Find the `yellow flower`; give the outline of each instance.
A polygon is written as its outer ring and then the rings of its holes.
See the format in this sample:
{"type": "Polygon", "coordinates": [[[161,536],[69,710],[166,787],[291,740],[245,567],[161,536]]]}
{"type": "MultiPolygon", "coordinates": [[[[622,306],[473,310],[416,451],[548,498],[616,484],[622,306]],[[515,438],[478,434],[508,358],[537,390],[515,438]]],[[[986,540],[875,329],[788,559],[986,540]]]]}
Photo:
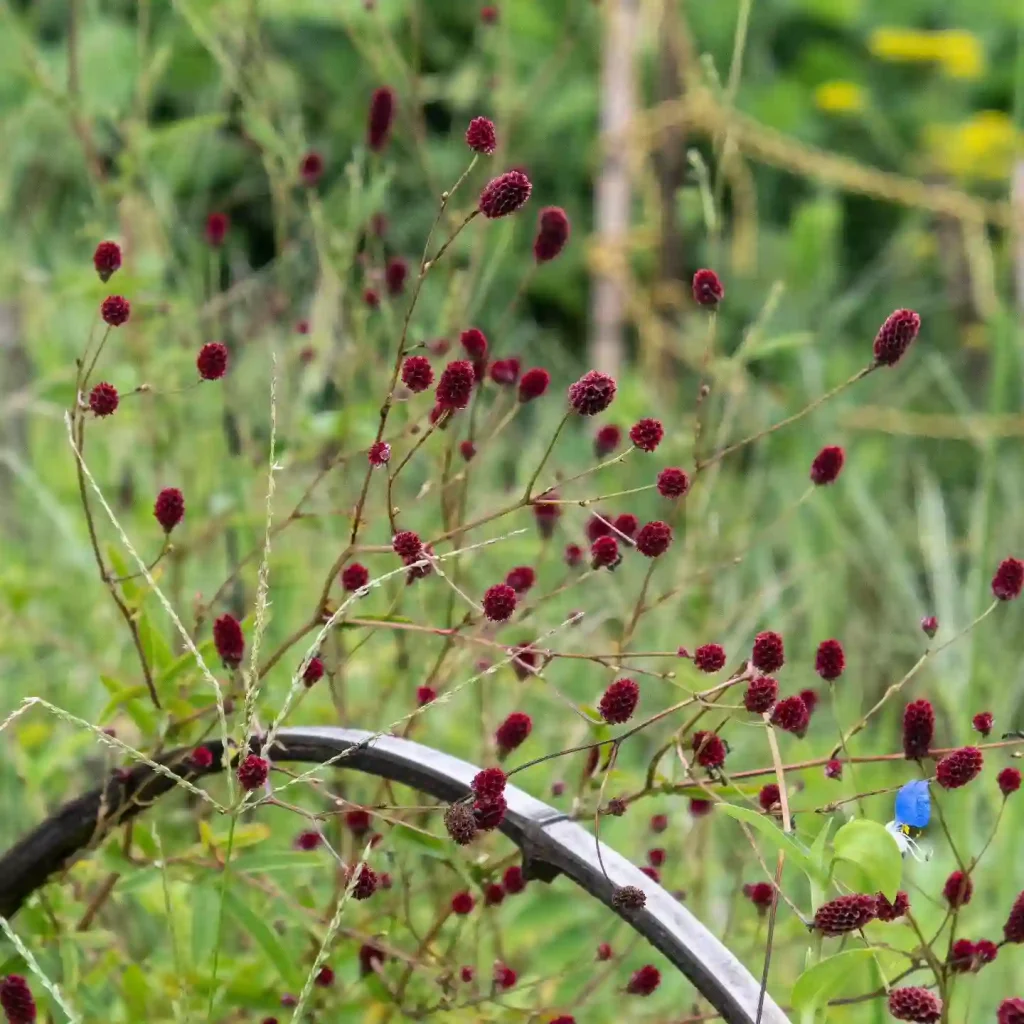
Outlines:
{"type": "Polygon", "coordinates": [[[975,79],[981,77],[985,69],[985,54],[980,40],[973,34],[959,29],[936,33],[936,42],[938,46],[938,59],[947,75],[954,78],[975,79]]]}
{"type": "Polygon", "coordinates": [[[835,80],[822,83],[816,88],[814,95],[815,104],[818,108],[829,113],[851,113],[863,110],[867,106],[864,90],[856,83],[844,80],[835,80]]]}
{"type": "Polygon", "coordinates": [[[981,111],[959,124],[929,127],[926,138],[936,165],[945,172],[959,177],[1004,180],[1008,178],[1016,151],[1024,146],[1024,135],[1017,131],[1011,118],[1002,111],[981,111]]]}
{"type": "Polygon", "coordinates": [[[971,33],[963,30],[950,30],[930,32],[908,29],[883,28],[873,31],[869,41],[869,50],[881,59],[893,62],[930,62],[939,64],[950,77],[970,79],[981,77],[985,69],[985,55],[980,39],[971,33]]]}

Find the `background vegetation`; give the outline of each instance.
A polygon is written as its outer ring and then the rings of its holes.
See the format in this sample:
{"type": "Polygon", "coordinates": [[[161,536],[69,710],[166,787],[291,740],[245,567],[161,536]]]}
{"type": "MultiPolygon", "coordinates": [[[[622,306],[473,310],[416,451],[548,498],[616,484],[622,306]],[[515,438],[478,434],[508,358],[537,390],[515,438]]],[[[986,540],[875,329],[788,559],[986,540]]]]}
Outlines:
{"type": "MultiPolygon", "coordinates": [[[[530,205],[514,219],[470,225],[428,279],[410,325],[410,343],[450,341],[475,324],[495,351],[550,370],[553,383],[465,467],[456,449],[468,414],[430,437],[402,475],[402,527],[442,534],[441,481],[469,475],[468,519],[519,496],[562,416],[564,388],[588,368],[589,302],[596,273],[611,274],[628,296],[618,398],[604,420],[663,419],[666,441],[566,493],[581,498],[649,485],[657,467],[692,466],[694,400],[702,372],[711,383],[705,438],[715,448],[779,421],[866,365],[876,328],[895,307],[916,308],[925,324],[910,356],[710,470],[678,513],[676,541],[651,590],[669,596],[638,621],[633,650],[669,652],[715,640],[741,660],[759,628],[786,636],[785,693],[815,686],[813,651],[823,637],[840,637],[850,666],[836,690],[835,719],[847,730],[925,651],[920,617],[938,615],[941,641],[957,635],[987,607],[993,566],[1022,547],[1020,243],[1011,232],[1010,188],[1024,128],[1024,15],[1012,0],[791,0],[640,4],[636,53],[638,106],[622,148],[635,190],[625,248],[592,236],[595,182],[602,166],[600,73],[612,0],[505,0],[492,24],[474,3],[407,0],[3,0],[0,10],[0,538],[0,664],[5,714],[35,695],[145,751],[199,742],[216,727],[209,686],[144,580],[118,585],[136,620],[164,707],[149,703],[136,650],[92,556],[66,424],[80,356],[108,292],[130,297],[133,317],[107,341],[98,372],[123,395],[115,417],[88,424],[87,462],[128,535],[147,561],[162,550],[151,503],[163,486],[182,488],[188,513],[154,575],[213,667],[212,618],[231,611],[254,637],[272,432],[275,438],[273,536],[257,725],[275,717],[305,652],[328,567],[344,549],[403,316],[439,197],[466,169],[465,124],[481,113],[496,121],[500,149],[472,171],[435,233],[435,248],[492,173],[522,166],[535,185],[530,205]],[[535,213],[548,204],[568,211],[573,237],[559,260],[531,271],[535,213]],[[713,265],[727,284],[713,359],[705,363],[707,318],[688,298],[690,276],[713,265]],[[391,144],[378,154],[365,147],[368,98],[383,84],[399,96],[391,144]],[[845,446],[848,465],[835,487],[806,494],[809,462],[824,443],[845,446]],[[196,351],[211,339],[229,343],[232,368],[222,382],[194,387],[196,351]],[[121,242],[126,262],[108,286],[96,279],[90,255],[104,237],[121,242]],[[411,266],[405,296],[387,297],[381,268],[396,255],[411,266]],[[298,162],[311,149],[324,155],[325,173],[314,189],[301,184],[298,162]],[[231,217],[223,247],[206,243],[205,218],[215,210],[231,217]]],[[[293,848],[309,821],[280,806],[245,813],[229,843],[227,821],[182,795],[130,833],[113,836],[17,916],[15,930],[85,1021],[263,1020],[302,988],[345,882],[328,852],[293,848]],[[78,930],[106,879],[117,874],[107,898],[78,930]]],[[[652,961],[665,972],[658,993],[629,1003],[629,1020],[706,1019],[707,1005],[617,920],[563,883],[528,889],[420,943],[453,891],[497,877],[513,850],[496,837],[463,856],[413,793],[387,792],[349,772],[323,772],[324,786],[292,798],[312,814],[330,809],[323,792],[380,810],[373,866],[394,876],[394,888],[348,910],[328,949],[336,985],[313,992],[319,1020],[393,1020],[404,963],[413,1007],[451,999],[447,1020],[621,1020],[620,990],[636,967],[652,961]],[[360,977],[359,946],[376,939],[394,955],[383,976],[360,977]],[[489,998],[494,959],[518,970],[517,986],[489,998]],[[614,961],[594,963],[596,941],[612,943],[614,961]],[[474,984],[446,980],[472,963],[474,984]]],[[[322,648],[328,678],[304,694],[288,721],[388,729],[415,709],[417,686],[457,693],[401,726],[423,742],[490,765],[495,727],[512,709],[531,713],[535,731],[509,765],[601,737],[562,701],[593,707],[612,675],[588,659],[556,658],[542,680],[518,681],[507,664],[470,686],[480,660],[507,661],[504,652],[400,627],[458,625],[467,607],[437,573],[411,587],[394,575],[348,613],[377,624],[333,629],[322,648]]],[[[500,644],[542,640],[562,653],[613,651],[633,613],[647,567],[632,552],[619,571],[579,577],[563,564],[565,543],[582,543],[589,510],[566,504],[554,539],[543,543],[526,508],[470,534],[464,543],[504,538],[455,562],[454,581],[475,599],[515,565],[536,567],[535,612],[500,633],[500,644]]],[[[640,863],[653,845],[668,851],[661,878],[760,975],[766,926],[741,889],[765,875],[732,819],[689,815],[686,789],[637,800],[622,818],[602,817],[601,837],[640,863]],[[668,832],[645,834],[655,813],[668,814],[668,832]]],[[[849,749],[854,756],[898,752],[903,700],[926,695],[936,705],[938,746],[970,743],[972,714],[990,709],[998,736],[1021,728],[1020,608],[1010,604],[930,661],[849,749]]],[[[7,726],[0,769],[0,839],[6,847],[65,799],[129,759],[37,705],[7,726]]],[[[584,753],[549,761],[516,777],[517,785],[589,817],[600,800],[635,793],[667,731],[648,730],[623,747],[615,770],[586,777],[584,753]]],[[[960,933],[996,939],[1023,878],[1014,853],[1024,813],[1011,799],[983,864],[960,933]]],[[[790,799],[804,841],[818,834],[824,805],[913,778],[912,765],[882,761],[829,781],[818,768],[793,775],[790,799]]],[[[1001,805],[994,776],[1014,748],[992,751],[982,780],[943,801],[952,837],[967,857],[980,852],[1001,805]]],[[[957,980],[949,1020],[988,1021],[1022,975],[1020,951],[1007,946],[981,976],[957,980]]],[[[943,921],[942,884],[957,860],[939,833],[931,861],[906,867],[903,880],[926,934],[943,921]]],[[[785,1005],[809,948],[803,923],[780,906],[769,989],[785,1005]]],[[[648,715],[704,685],[687,661],[646,660],[641,711],[648,715]]],[[[373,478],[359,558],[376,577],[396,569],[381,477],[373,478]]],[[[729,721],[730,772],[771,767],[760,721],[729,721]]],[[[593,424],[571,422],[543,479],[593,467],[593,424]]],[[[824,698],[805,739],[781,738],[786,763],[821,757],[836,740],[837,724],[824,698]]],[[[431,405],[422,395],[392,413],[397,458],[431,405]]],[[[93,497],[100,547],[115,575],[135,569],[93,497]]],[[[646,519],[667,518],[666,502],[650,491],[600,505],[646,519]]],[[[365,844],[335,816],[323,828],[342,860],[358,861],[365,844]]],[[[884,1000],[830,1008],[829,1021],[885,1021],[884,1000]]],[[[887,822],[891,792],[840,810],[887,822]]],[[[496,422],[512,401],[489,385],[485,407],[496,422]]],[[[876,940],[910,950],[914,933],[897,925],[876,940]]],[[[806,884],[795,870],[783,886],[807,910],[806,884]]],[[[683,787],[685,771],[669,754],[664,780],[683,787]]],[[[847,995],[878,984],[867,964],[847,995]]],[[[230,724],[238,741],[246,731],[239,700],[230,724]]],[[[25,967],[13,948],[3,974],[25,967]]]]}

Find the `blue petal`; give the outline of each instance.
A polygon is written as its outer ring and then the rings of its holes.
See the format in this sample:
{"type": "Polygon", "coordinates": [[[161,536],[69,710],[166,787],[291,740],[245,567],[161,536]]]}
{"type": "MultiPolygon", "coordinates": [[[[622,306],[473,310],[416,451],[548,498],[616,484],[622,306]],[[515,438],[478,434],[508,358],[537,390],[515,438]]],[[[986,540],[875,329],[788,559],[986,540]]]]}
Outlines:
{"type": "Polygon", "coordinates": [[[903,785],[897,793],[895,800],[895,818],[897,822],[908,825],[914,828],[923,828],[927,826],[930,820],[931,809],[928,782],[924,780],[913,780],[903,785]]]}

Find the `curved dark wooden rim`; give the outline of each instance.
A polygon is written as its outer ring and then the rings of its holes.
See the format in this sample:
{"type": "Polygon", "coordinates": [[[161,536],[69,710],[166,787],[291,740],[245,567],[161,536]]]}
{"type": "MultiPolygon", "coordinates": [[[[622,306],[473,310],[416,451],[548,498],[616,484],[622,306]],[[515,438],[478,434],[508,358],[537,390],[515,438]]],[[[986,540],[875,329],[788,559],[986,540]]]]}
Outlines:
{"type": "MultiPolygon", "coordinates": [[[[634,885],[646,893],[646,907],[638,912],[616,912],[672,962],[730,1024],[756,1024],[760,983],[686,908],[621,855],[601,843],[601,857],[607,876],[600,869],[594,837],[559,811],[511,785],[506,790],[508,812],[500,828],[523,852],[525,876],[548,882],[561,873],[609,907],[614,886],[634,885]]],[[[0,858],[0,914],[8,918],[55,872],[117,825],[138,815],[175,786],[175,781],[139,764],[101,787],[66,804],[0,858]]],[[[268,755],[272,760],[322,764],[340,756],[339,766],[390,779],[441,800],[452,801],[466,796],[478,767],[439,751],[408,740],[356,730],[326,727],[282,729],[268,755]]],[[[164,756],[160,761],[191,781],[220,771],[223,751],[219,740],[205,743],[215,758],[210,769],[197,769],[188,762],[189,750],[178,750],[164,756]]],[[[760,1018],[762,1024],[789,1024],[788,1018],[768,996],[760,1018]]]]}

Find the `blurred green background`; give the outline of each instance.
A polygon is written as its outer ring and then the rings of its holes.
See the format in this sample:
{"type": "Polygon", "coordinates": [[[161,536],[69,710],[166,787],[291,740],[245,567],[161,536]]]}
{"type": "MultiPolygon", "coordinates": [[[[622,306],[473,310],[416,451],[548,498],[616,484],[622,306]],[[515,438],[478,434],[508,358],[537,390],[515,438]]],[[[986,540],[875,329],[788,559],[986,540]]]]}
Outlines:
{"type": "MultiPolygon", "coordinates": [[[[662,652],[715,640],[739,658],[762,627],[786,635],[785,693],[814,685],[813,650],[822,637],[841,637],[849,658],[834,714],[848,728],[925,650],[919,618],[935,613],[948,640],[986,608],[993,566],[1021,549],[1024,253],[1010,204],[1015,174],[1024,195],[1024,10],[1013,0],[723,0],[717,3],[505,0],[490,24],[474,0],[0,0],[0,666],[4,715],[35,694],[144,748],[198,740],[209,693],[148,587],[133,597],[168,704],[160,715],[146,702],[130,637],[98,576],[85,527],[64,419],[98,303],[111,291],[130,297],[133,319],[109,340],[98,372],[123,393],[117,416],[89,426],[88,463],[143,558],[161,550],[151,500],[166,485],[185,491],[188,511],[158,582],[208,653],[210,617],[231,610],[250,627],[265,515],[271,379],[275,381],[278,523],[295,507],[320,468],[340,459],[272,548],[268,653],[306,622],[346,533],[407,298],[365,306],[387,259],[400,255],[415,270],[441,194],[466,169],[465,123],[481,113],[496,121],[500,150],[474,171],[453,205],[464,211],[492,172],[522,166],[535,184],[530,206],[515,219],[468,228],[425,287],[410,328],[411,341],[450,340],[472,323],[489,334],[493,351],[552,371],[552,394],[524,409],[473,469],[472,517],[517,497],[561,416],[563,388],[595,362],[618,369],[619,398],[606,418],[625,427],[644,414],[663,418],[667,437],[657,456],[629,459],[579,498],[650,484],[651,466],[692,464],[693,406],[705,356],[706,319],[688,298],[692,272],[713,265],[728,289],[710,362],[706,436],[718,446],[782,419],[867,364],[876,327],[897,306],[919,310],[925,326],[909,356],[726,462],[687,500],[670,563],[654,581],[667,600],[641,622],[633,647],[662,652]],[[536,211],[562,205],[572,220],[572,240],[558,261],[529,272],[536,211]],[[602,145],[602,75],[618,60],[635,86],[626,132],[602,145]],[[382,84],[395,88],[399,108],[389,147],[377,155],[364,146],[369,95],[382,84]],[[810,460],[824,443],[845,446],[848,466],[836,486],[803,500],[810,460]],[[628,230],[616,240],[599,231],[602,188],[617,174],[629,179],[628,230]],[[221,338],[232,347],[232,370],[221,384],[192,388],[198,346],[221,338]],[[611,348],[597,347],[591,303],[609,281],[623,300],[611,348]],[[126,263],[108,286],[96,280],[90,255],[104,237],[121,242],[126,263]],[[313,190],[302,186],[297,165],[309,149],[323,154],[326,172],[313,190]],[[231,217],[225,246],[211,250],[203,226],[213,210],[231,217]],[[220,592],[235,564],[256,554],[220,592]]],[[[16,928],[87,1020],[204,1020],[220,885],[212,845],[197,832],[198,811],[178,799],[153,818],[179,867],[134,869],[113,840],[18,917],[16,928]],[[91,932],[73,931],[97,887],[112,870],[120,880],[91,932]]],[[[446,1014],[449,1020],[548,1020],[560,1005],[583,1021],[622,1019],[614,988],[648,960],[666,971],[658,994],[630,1004],[630,1021],[706,1012],[690,986],[562,882],[544,899],[537,884],[450,942],[452,963],[506,958],[531,985],[446,1014]],[[597,985],[592,948],[606,936],[627,959],[597,985]]],[[[262,1020],[301,979],[324,933],[332,861],[290,851],[297,820],[277,808],[247,822],[212,1020],[262,1020]]],[[[680,796],[642,800],[601,835],[639,863],[651,844],[668,849],[663,876],[760,976],[765,928],[739,890],[763,875],[732,821],[690,818],[680,796]],[[647,814],[669,813],[671,833],[644,838],[647,814]]],[[[587,512],[567,505],[554,540],[540,545],[527,510],[470,539],[525,531],[460,562],[460,582],[477,594],[518,563],[537,567],[542,594],[566,586],[501,641],[533,640],[582,607],[586,621],[550,642],[562,650],[610,651],[634,605],[644,570],[633,563],[574,588],[560,556],[566,541],[582,541],[587,512]]],[[[290,720],[385,728],[409,711],[418,685],[454,688],[474,673],[479,650],[458,648],[438,673],[439,639],[387,629],[335,631],[324,650],[331,684],[311,691],[290,720]]],[[[971,742],[971,715],[991,709],[997,736],[1021,728],[1020,609],[1008,605],[929,663],[850,753],[898,751],[902,700],[926,695],[936,704],[939,746],[971,742]]],[[[388,992],[358,978],[357,945],[375,934],[410,952],[454,883],[451,854],[389,829],[382,855],[401,882],[376,910],[359,907],[330,957],[344,984],[323,999],[327,1019],[389,1020],[388,992]]],[[[90,734],[35,708],[8,728],[0,770],[0,838],[5,846],[114,763],[90,734]]],[[[494,725],[516,708],[536,719],[523,760],[589,739],[592,730],[539,681],[520,685],[507,667],[415,722],[416,739],[488,764],[494,725]]],[[[980,870],[959,934],[995,938],[1024,879],[1014,848],[1024,816],[1011,800],[980,870]]],[[[822,804],[912,777],[909,765],[867,765],[838,783],[805,771],[792,797],[801,836],[817,834],[822,804]]],[[[1011,756],[996,750],[975,789],[945,798],[952,834],[967,857],[980,852],[1000,805],[992,776],[1011,756]]],[[[958,980],[950,1021],[992,1021],[999,999],[1020,993],[1021,954],[1008,946],[981,977],[958,980]]],[[[406,590],[400,577],[366,599],[359,615],[459,621],[451,592],[436,578],[406,590]]],[[[441,533],[432,481],[463,428],[456,425],[405,474],[403,526],[441,533]]],[[[904,881],[926,934],[942,922],[941,885],[956,860],[938,834],[931,862],[907,867],[904,881]]],[[[785,1005],[809,945],[802,924],[781,907],[769,990],[785,1005]]],[[[650,756],[670,734],[653,732],[625,747],[604,795],[637,791],[650,756]]],[[[549,677],[574,702],[592,705],[609,680],[591,662],[562,660],[549,677]]],[[[557,779],[592,808],[578,754],[516,779],[544,799],[557,779]]],[[[701,683],[685,663],[663,660],[648,667],[679,678],[644,681],[645,714],[701,683]]],[[[571,424],[547,470],[569,475],[592,465],[592,425],[571,424]]],[[[825,700],[805,740],[782,737],[787,762],[823,756],[837,735],[825,700]]],[[[737,721],[726,732],[733,771],[771,763],[759,730],[737,721]]],[[[304,645],[267,676],[260,715],[273,717],[304,645]]],[[[828,1021],[887,1020],[878,1001],[829,1009],[828,1021]]],[[[606,504],[649,520],[666,514],[650,493],[606,504]]],[[[376,786],[342,773],[335,788],[352,801],[378,800],[376,786]]],[[[362,540],[388,545],[381,489],[362,540]]],[[[437,999],[436,963],[414,977],[426,1006],[437,999]]],[[[904,925],[872,937],[907,950],[915,939],[904,925]]],[[[862,801],[866,816],[888,821],[889,796],[862,801]]],[[[97,514],[103,552],[120,549],[115,531],[97,514]]],[[[403,428],[426,414],[411,401],[393,414],[403,428]]],[[[135,830],[145,856],[157,857],[148,821],[135,830]]],[[[361,556],[375,575],[395,568],[392,556],[361,556]]],[[[338,848],[357,858],[360,848],[338,827],[338,848]]],[[[419,825],[443,836],[438,814],[419,825]]],[[[873,984],[867,968],[848,995],[873,984]]]]}

